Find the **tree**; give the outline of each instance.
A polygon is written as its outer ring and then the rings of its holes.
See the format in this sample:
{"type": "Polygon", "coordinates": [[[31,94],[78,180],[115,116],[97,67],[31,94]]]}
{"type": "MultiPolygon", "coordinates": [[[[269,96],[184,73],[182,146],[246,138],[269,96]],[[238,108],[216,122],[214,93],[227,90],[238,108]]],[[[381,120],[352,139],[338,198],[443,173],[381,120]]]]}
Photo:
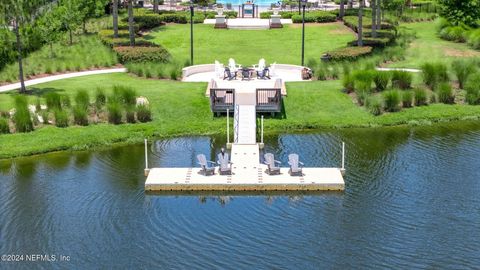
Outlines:
{"type": "Polygon", "coordinates": [[[439,4],[441,5],[441,15],[446,18],[455,25],[464,24],[470,26],[477,26],[478,20],[480,20],[480,0],[439,0],[439,4]]]}
{"type": "Polygon", "coordinates": [[[128,0],[128,16],[129,32],[130,42],[130,46],[135,46],[135,35],[134,28],[133,9],[133,0],[128,0]]]}
{"type": "Polygon", "coordinates": [[[69,44],[72,45],[73,43],[73,31],[80,25],[81,21],[81,15],[79,9],[79,1],[83,0],[64,0],[58,10],[63,27],[64,30],[68,31],[69,35],[69,44]]]}
{"type": "Polygon", "coordinates": [[[372,12],[372,21],[371,25],[372,37],[375,38],[377,37],[377,31],[376,33],[377,27],[377,21],[376,17],[377,13],[376,12],[377,0],[371,0],[370,4],[372,12]]]}
{"type": "Polygon", "coordinates": [[[49,14],[41,17],[37,23],[42,39],[45,43],[49,44],[50,48],[50,57],[54,58],[53,43],[59,40],[63,34],[62,29],[61,12],[57,7],[49,14]]]}
{"type": "Polygon", "coordinates": [[[153,9],[154,13],[158,13],[159,11],[159,0],[152,0],[154,1],[153,5],[153,9]]]}
{"type": "Polygon", "coordinates": [[[345,0],[340,0],[340,6],[339,17],[342,21],[345,14],[345,0]]]}
{"type": "Polygon", "coordinates": [[[96,17],[101,15],[104,14],[104,8],[108,1],[104,0],[84,0],[78,1],[78,0],[74,2],[76,2],[83,28],[83,32],[86,33],[86,22],[87,22],[89,18],[96,17]]]}
{"type": "Polygon", "coordinates": [[[359,2],[358,21],[358,28],[357,37],[358,35],[357,45],[361,47],[362,45],[363,47],[363,14],[364,0],[360,0],[359,2]]]}
{"type": "Polygon", "coordinates": [[[351,9],[353,8],[353,0],[348,0],[348,8],[351,9]]]}
{"type": "Polygon", "coordinates": [[[118,1],[120,0],[113,0],[113,24],[114,34],[114,38],[118,38],[118,1]]]}
{"type": "Polygon", "coordinates": [[[376,25],[376,29],[379,30],[381,29],[382,15],[381,9],[382,7],[382,0],[376,0],[378,1],[376,7],[376,20],[377,18],[376,25]]]}
{"type": "Polygon", "coordinates": [[[15,52],[18,64],[20,87],[20,93],[25,93],[26,89],[24,81],[23,61],[24,51],[24,46],[21,33],[22,29],[33,22],[38,15],[42,13],[42,7],[52,1],[44,0],[2,0],[0,3],[0,26],[5,29],[12,30],[15,36],[15,52]]]}

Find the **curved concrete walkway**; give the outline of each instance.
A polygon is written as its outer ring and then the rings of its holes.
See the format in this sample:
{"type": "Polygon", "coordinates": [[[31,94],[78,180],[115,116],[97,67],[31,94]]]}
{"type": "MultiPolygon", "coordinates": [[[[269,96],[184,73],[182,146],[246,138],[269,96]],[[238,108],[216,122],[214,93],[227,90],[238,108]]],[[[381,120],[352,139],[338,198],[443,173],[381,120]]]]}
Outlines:
{"type": "MultiPolygon", "coordinates": [[[[25,81],[25,86],[30,86],[43,83],[59,80],[77,77],[93,75],[113,73],[122,73],[127,72],[127,68],[117,68],[113,69],[105,69],[88,71],[78,72],[56,75],[25,81]]],[[[0,93],[18,89],[20,88],[20,83],[16,83],[7,85],[0,86],[0,93]]]]}
{"type": "Polygon", "coordinates": [[[404,68],[383,68],[377,67],[374,69],[381,71],[403,71],[415,73],[419,73],[422,71],[418,69],[404,68]]]}

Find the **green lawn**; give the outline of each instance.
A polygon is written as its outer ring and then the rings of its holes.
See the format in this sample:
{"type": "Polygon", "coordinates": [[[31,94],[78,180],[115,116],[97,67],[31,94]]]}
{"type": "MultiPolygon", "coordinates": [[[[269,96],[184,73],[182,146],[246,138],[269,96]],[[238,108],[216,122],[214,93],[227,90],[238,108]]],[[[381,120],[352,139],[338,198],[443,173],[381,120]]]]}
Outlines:
{"type": "MultiPolygon", "coordinates": [[[[195,24],[194,29],[194,64],[212,63],[216,60],[226,64],[231,56],[240,64],[247,65],[257,63],[260,58],[264,58],[270,63],[275,62],[301,65],[301,25],[288,25],[281,29],[267,30],[227,30],[213,29],[212,25],[195,24]]],[[[318,61],[323,52],[341,47],[345,47],[348,42],[354,39],[353,33],[341,23],[332,24],[315,24],[306,26],[305,35],[305,61],[310,58],[314,58],[318,61]]],[[[190,58],[190,25],[172,24],[155,30],[146,38],[164,46],[172,54],[173,58],[183,63],[190,58]]]]}
{"type": "MultiPolygon", "coordinates": [[[[133,86],[141,96],[145,96],[150,100],[154,121],[143,124],[124,124],[120,125],[102,124],[79,127],[58,128],[53,126],[47,126],[25,134],[0,135],[0,159],[59,150],[77,150],[104,146],[116,143],[139,143],[146,137],[164,137],[185,135],[218,134],[226,134],[225,117],[213,118],[209,108],[209,100],[204,96],[206,83],[188,83],[169,81],[139,79],[126,74],[110,74],[75,78],[43,84],[32,88],[34,92],[30,99],[33,105],[37,95],[42,95],[50,91],[55,91],[73,96],[78,89],[87,89],[91,94],[92,99],[97,87],[108,88],[116,84],[133,86]]],[[[340,92],[341,85],[340,81],[293,82],[287,84],[288,97],[284,98],[285,112],[284,118],[266,118],[265,127],[267,133],[284,132],[288,130],[313,129],[339,127],[364,127],[382,125],[414,124],[447,120],[463,119],[480,116],[480,106],[448,105],[439,104],[404,110],[400,112],[376,117],[354,104],[349,96],[340,92]]],[[[12,108],[12,96],[15,92],[0,94],[0,110],[4,111],[12,108]]]]}
{"type": "Polygon", "coordinates": [[[467,44],[461,43],[456,43],[443,40],[437,36],[436,26],[435,22],[423,22],[419,23],[412,23],[402,24],[402,27],[409,31],[416,32],[416,39],[414,40],[406,51],[406,59],[402,61],[396,62],[389,65],[390,67],[419,68],[424,62],[444,62],[448,64],[455,59],[463,57],[480,57],[480,51],[472,50],[467,44]]]}

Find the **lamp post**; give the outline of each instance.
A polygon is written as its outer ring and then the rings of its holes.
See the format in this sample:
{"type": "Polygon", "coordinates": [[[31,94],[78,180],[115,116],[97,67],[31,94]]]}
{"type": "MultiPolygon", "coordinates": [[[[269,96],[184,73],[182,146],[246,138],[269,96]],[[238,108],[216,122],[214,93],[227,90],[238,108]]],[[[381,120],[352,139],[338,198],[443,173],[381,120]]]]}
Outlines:
{"type": "Polygon", "coordinates": [[[308,0],[301,0],[302,7],[303,11],[302,18],[302,46],[301,51],[302,49],[301,56],[301,65],[304,66],[304,53],[305,29],[305,8],[308,0]]]}
{"type": "Polygon", "coordinates": [[[193,65],[193,23],[194,9],[194,5],[193,0],[190,0],[190,65],[194,66],[193,65]]]}

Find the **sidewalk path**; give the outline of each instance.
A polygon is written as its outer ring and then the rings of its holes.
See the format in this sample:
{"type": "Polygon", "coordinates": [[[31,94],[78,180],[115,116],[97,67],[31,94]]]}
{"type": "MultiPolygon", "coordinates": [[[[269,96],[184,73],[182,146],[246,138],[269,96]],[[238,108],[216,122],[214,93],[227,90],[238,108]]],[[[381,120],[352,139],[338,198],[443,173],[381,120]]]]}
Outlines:
{"type": "Polygon", "coordinates": [[[404,68],[381,68],[377,67],[376,70],[383,71],[403,71],[415,73],[419,73],[422,71],[418,69],[404,68]]]}
{"type": "MultiPolygon", "coordinates": [[[[84,76],[103,74],[114,73],[123,73],[127,71],[126,68],[117,68],[113,69],[107,69],[88,71],[70,73],[50,76],[31,80],[25,81],[25,86],[30,86],[43,83],[59,80],[77,77],[84,76]]],[[[12,84],[0,86],[0,93],[18,89],[20,88],[20,82],[12,84]]]]}

